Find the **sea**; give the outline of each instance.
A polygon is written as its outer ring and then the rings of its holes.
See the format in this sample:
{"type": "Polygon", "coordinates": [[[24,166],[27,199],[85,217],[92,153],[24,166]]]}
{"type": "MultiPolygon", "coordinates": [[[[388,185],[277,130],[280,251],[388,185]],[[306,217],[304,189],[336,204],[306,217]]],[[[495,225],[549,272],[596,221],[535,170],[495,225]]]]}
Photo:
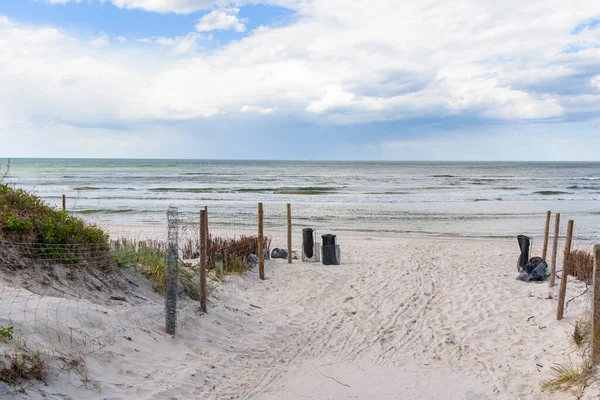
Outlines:
{"type": "MultiPolygon", "coordinates": [[[[571,162],[567,163],[499,162],[400,162],[199,160],[103,159],[13,159],[4,181],[33,193],[54,206],[60,207],[62,195],[66,195],[68,211],[100,226],[154,226],[166,224],[168,206],[176,207],[182,220],[195,222],[201,208],[208,206],[211,226],[251,227],[256,225],[257,203],[264,203],[266,226],[273,228],[285,226],[286,204],[291,203],[294,225],[333,232],[355,231],[414,236],[438,236],[492,238],[515,238],[518,233],[542,238],[547,210],[561,213],[563,237],[568,219],[575,220],[574,237],[578,240],[587,242],[600,241],[600,163],[571,162]]],[[[9,160],[0,160],[5,167],[9,160]]]]}

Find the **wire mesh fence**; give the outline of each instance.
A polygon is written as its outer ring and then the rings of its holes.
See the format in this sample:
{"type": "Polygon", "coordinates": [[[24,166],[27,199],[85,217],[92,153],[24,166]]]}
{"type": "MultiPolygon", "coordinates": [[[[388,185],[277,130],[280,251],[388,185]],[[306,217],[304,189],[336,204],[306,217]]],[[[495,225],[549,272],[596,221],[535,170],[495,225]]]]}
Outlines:
{"type": "MultiPolygon", "coordinates": [[[[12,326],[14,332],[24,339],[50,352],[85,354],[98,351],[143,331],[155,331],[176,334],[201,316],[202,283],[200,257],[202,248],[200,210],[206,209],[199,205],[196,213],[182,212],[175,208],[169,208],[163,230],[152,239],[144,240],[126,238],[114,239],[107,243],[60,245],[0,241],[0,327],[12,326]]],[[[264,203],[263,242],[258,241],[258,203],[232,209],[232,205],[211,203],[207,209],[206,268],[209,291],[215,285],[249,271],[250,275],[244,285],[258,285],[258,249],[262,245],[265,260],[277,255],[281,264],[288,264],[287,252],[291,240],[292,262],[300,262],[303,228],[315,228],[315,242],[325,230],[311,225],[309,218],[294,215],[295,210],[286,203],[264,203]]],[[[278,265],[271,261],[267,264],[266,275],[278,265]]],[[[243,290],[243,285],[238,285],[236,290],[243,290]]]]}

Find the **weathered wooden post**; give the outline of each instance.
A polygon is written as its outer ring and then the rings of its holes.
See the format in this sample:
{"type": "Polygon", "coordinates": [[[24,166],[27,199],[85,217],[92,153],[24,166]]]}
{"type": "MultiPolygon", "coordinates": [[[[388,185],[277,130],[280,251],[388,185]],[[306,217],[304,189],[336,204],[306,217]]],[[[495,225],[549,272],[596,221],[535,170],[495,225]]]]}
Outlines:
{"type": "Polygon", "coordinates": [[[208,243],[207,239],[208,235],[207,218],[207,213],[206,209],[200,211],[200,266],[199,264],[200,272],[200,302],[201,310],[206,313],[207,312],[206,299],[207,295],[206,290],[207,248],[208,243]]]}
{"type": "Polygon", "coordinates": [[[592,363],[596,364],[600,363],[600,245],[594,245],[594,263],[593,276],[592,321],[592,344],[591,349],[592,363]]]}
{"type": "Polygon", "coordinates": [[[63,193],[62,198],[62,210],[65,211],[66,211],[66,197],[63,193]]]}
{"type": "Polygon", "coordinates": [[[557,320],[562,320],[564,315],[564,310],[565,300],[570,264],[571,242],[572,242],[573,228],[574,221],[569,219],[568,225],[566,241],[564,253],[563,267],[562,271],[560,288],[559,295],[557,315],[557,320]]]}
{"type": "Polygon", "coordinates": [[[545,230],[543,247],[542,258],[545,262],[546,261],[547,253],[548,246],[549,232],[551,217],[551,211],[547,211],[546,218],[545,230]]]}
{"type": "Polygon", "coordinates": [[[263,211],[263,203],[258,203],[258,246],[257,253],[258,251],[259,271],[259,277],[261,280],[265,280],[264,271],[264,245],[263,224],[264,220],[263,211]]]}
{"type": "Polygon", "coordinates": [[[287,205],[287,236],[288,258],[288,263],[291,264],[292,262],[292,222],[291,209],[291,205],[289,202],[287,205]]]}
{"type": "Polygon", "coordinates": [[[549,281],[549,286],[552,287],[555,285],[556,272],[557,250],[559,238],[560,218],[560,213],[555,213],[555,223],[554,234],[552,254],[551,265],[551,273],[549,281]]]}

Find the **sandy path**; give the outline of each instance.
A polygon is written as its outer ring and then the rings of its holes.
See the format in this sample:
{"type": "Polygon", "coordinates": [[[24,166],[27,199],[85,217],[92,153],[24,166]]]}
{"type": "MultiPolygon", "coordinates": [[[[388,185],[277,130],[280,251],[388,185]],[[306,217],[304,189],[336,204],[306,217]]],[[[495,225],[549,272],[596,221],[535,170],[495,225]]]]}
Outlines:
{"type": "MultiPolygon", "coordinates": [[[[244,349],[223,364],[221,368],[228,370],[227,379],[216,383],[211,395],[215,398],[390,398],[443,398],[501,398],[548,398],[548,394],[540,393],[538,381],[548,378],[552,362],[562,362],[564,350],[568,350],[569,319],[557,324],[554,317],[556,301],[550,298],[547,284],[527,284],[515,280],[516,249],[514,243],[431,240],[393,240],[383,239],[359,240],[345,245],[357,250],[352,256],[352,263],[331,267],[314,264],[270,264],[265,289],[255,285],[242,289],[234,285],[225,288],[224,303],[243,308],[245,303],[260,306],[249,326],[243,323],[233,329],[230,334],[241,341],[244,349]]],[[[572,286],[574,292],[583,288],[579,284],[572,286]]]]}
{"type": "MultiPolygon", "coordinates": [[[[586,305],[585,296],[572,302],[563,321],[555,321],[556,300],[546,285],[516,281],[517,242],[434,239],[405,239],[374,236],[342,238],[343,266],[327,266],[297,262],[290,266],[282,261],[269,261],[266,267],[267,280],[261,283],[253,272],[241,277],[228,277],[226,284],[217,286],[211,295],[208,315],[193,319],[173,338],[165,334],[161,322],[149,318],[162,310],[161,301],[146,304],[148,321],[144,329],[133,332],[115,331],[115,338],[131,336],[87,357],[87,368],[90,381],[86,387],[73,374],[55,376],[49,385],[28,389],[29,398],[170,399],[525,399],[571,398],[566,394],[550,395],[540,391],[539,382],[550,377],[550,368],[573,352],[569,340],[573,321],[586,305]]],[[[110,329],[110,316],[126,307],[143,321],[145,311],[130,305],[98,306],[83,302],[76,305],[99,309],[90,323],[110,329]]],[[[584,290],[584,284],[572,282],[567,299],[584,290]]]]}

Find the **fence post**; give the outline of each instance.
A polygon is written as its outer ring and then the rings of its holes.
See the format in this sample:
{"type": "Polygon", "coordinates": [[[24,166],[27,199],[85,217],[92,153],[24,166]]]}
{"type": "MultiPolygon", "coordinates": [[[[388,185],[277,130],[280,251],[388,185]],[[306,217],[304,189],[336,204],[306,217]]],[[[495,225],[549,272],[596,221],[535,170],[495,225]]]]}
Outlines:
{"type": "Polygon", "coordinates": [[[265,280],[264,271],[264,248],[263,225],[264,220],[263,211],[263,203],[258,203],[258,249],[259,273],[259,277],[261,280],[265,280]]]}
{"type": "Polygon", "coordinates": [[[165,332],[172,335],[176,333],[177,319],[178,264],[178,212],[176,207],[169,207],[167,214],[168,224],[168,236],[167,259],[167,270],[165,290],[165,315],[166,317],[165,332]]]}
{"type": "Polygon", "coordinates": [[[546,218],[545,230],[543,247],[542,258],[545,262],[546,261],[548,245],[549,233],[551,217],[551,211],[547,211],[546,218]]]}
{"type": "Polygon", "coordinates": [[[206,209],[200,211],[200,280],[200,304],[201,310],[205,313],[207,312],[206,299],[207,296],[206,291],[207,249],[208,241],[208,237],[207,230],[208,232],[207,221],[207,213],[206,209]]]}
{"type": "Polygon", "coordinates": [[[560,218],[560,213],[555,213],[555,222],[554,235],[552,252],[551,267],[551,273],[549,281],[549,286],[551,287],[555,286],[556,270],[557,250],[559,238],[560,218]]]}
{"type": "Polygon", "coordinates": [[[568,225],[566,241],[564,253],[563,267],[562,271],[560,288],[559,295],[557,315],[557,320],[562,320],[564,315],[564,310],[565,298],[567,286],[567,282],[569,273],[570,262],[571,244],[573,231],[573,227],[574,221],[569,219],[568,225]]]}
{"type": "Polygon", "coordinates": [[[62,210],[65,211],[66,211],[66,197],[63,193],[62,198],[62,210]]]}
{"type": "Polygon", "coordinates": [[[291,209],[291,205],[289,202],[287,205],[287,236],[288,258],[288,263],[291,264],[292,262],[292,222],[291,209]]]}
{"type": "Polygon", "coordinates": [[[594,258],[593,281],[592,316],[592,341],[591,350],[592,362],[594,365],[600,363],[600,245],[594,245],[594,258]]]}

